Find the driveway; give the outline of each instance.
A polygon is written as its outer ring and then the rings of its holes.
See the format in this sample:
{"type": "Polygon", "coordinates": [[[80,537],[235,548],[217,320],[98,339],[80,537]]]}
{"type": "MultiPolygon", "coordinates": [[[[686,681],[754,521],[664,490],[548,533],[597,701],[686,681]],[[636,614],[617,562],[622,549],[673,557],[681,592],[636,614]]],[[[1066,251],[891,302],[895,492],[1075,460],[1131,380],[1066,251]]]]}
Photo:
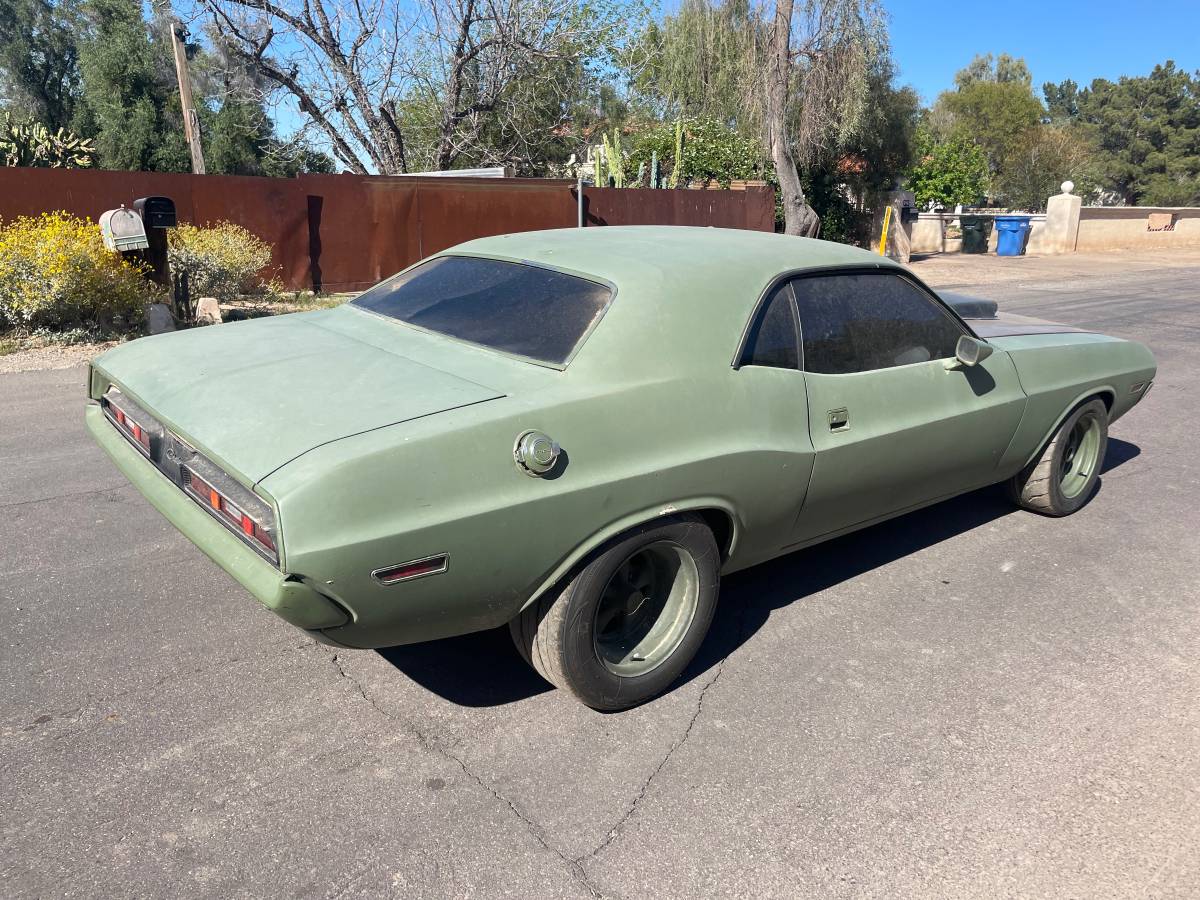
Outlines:
{"type": "Polygon", "coordinates": [[[728,578],[714,630],[684,680],[665,697],[627,713],[599,715],[550,690],[516,656],[504,631],[381,652],[332,651],[278,621],[172,529],[123,479],[83,432],[83,368],[0,375],[0,894],[10,897],[453,896],[619,897],[1200,896],[1200,468],[1200,255],[1112,255],[1050,259],[931,259],[913,265],[930,282],[997,297],[1005,309],[1139,338],[1155,350],[1161,373],[1148,400],[1115,425],[1098,496],[1074,517],[1056,521],[1012,510],[996,490],[978,492],[728,578]]]}

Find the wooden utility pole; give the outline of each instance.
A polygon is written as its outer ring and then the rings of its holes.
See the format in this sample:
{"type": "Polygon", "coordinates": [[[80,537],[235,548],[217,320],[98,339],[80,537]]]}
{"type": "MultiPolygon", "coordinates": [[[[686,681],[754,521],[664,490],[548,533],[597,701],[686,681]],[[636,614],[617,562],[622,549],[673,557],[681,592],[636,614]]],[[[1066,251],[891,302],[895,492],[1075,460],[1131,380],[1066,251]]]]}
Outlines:
{"type": "Polygon", "coordinates": [[[199,121],[194,108],[188,73],[184,39],[187,33],[179,21],[172,21],[170,27],[185,130],[186,139],[189,146],[192,162],[192,169],[194,174],[206,174],[200,137],[199,121]]]}

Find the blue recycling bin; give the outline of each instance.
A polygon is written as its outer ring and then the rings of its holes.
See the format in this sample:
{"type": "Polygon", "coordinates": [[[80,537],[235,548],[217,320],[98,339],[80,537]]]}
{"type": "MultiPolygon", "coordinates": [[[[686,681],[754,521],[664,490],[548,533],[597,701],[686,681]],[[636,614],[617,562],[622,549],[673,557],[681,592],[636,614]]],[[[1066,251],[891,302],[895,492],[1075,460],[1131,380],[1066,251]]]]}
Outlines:
{"type": "Polygon", "coordinates": [[[1024,254],[1027,237],[1031,227],[1031,220],[1030,216],[1010,215],[995,217],[995,226],[998,234],[997,241],[997,256],[1019,256],[1024,254]]]}

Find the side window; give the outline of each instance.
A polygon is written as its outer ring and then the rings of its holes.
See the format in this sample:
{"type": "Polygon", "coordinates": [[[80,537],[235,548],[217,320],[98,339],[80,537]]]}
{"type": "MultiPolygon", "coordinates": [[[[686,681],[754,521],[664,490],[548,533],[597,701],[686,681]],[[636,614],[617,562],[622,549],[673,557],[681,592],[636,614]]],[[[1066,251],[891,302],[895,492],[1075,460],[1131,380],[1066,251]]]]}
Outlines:
{"type": "Polygon", "coordinates": [[[883,272],[869,272],[799,278],[792,282],[799,312],[806,370],[815,373],[842,374],[887,368],[952,357],[962,330],[945,311],[908,281],[896,275],[883,272]]]}
{"type": "Polygon", "coordinates": [[[759,310],[751,327],[738,366],[758,366],[782,368],[799,368],[797,336],[794,311],[789,286],[785,283],[775,290],[759,310]]]}

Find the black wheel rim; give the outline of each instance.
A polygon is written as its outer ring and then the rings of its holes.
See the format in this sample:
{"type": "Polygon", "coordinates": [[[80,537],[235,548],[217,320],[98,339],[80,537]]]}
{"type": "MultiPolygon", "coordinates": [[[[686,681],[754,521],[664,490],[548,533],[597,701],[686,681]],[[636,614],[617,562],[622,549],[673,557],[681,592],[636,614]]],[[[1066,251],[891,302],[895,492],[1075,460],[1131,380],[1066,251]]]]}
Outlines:
{"type": "Polygon", "coordinates": [[[593,632],[596,655],[609,671],[624,677],[643,675],[663,664],[675,651],[686,636],[697,609],[699,593],[699,574],[694,560],[684,548],[672,541],[658,541],[637,549],[620,564],[607,583],[597,606],[593,632]]]}

